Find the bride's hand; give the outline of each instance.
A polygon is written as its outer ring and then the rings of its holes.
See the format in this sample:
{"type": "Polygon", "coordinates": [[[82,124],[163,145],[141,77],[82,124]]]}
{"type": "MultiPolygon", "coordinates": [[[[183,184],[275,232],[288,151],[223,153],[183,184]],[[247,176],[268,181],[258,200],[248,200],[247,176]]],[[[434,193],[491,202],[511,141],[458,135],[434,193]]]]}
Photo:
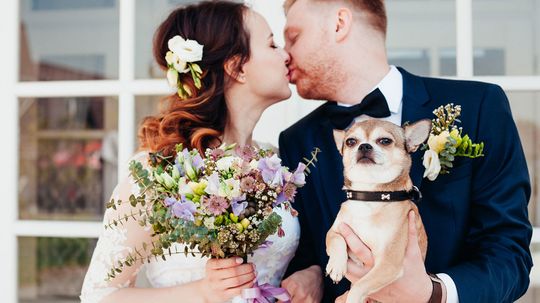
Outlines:
{"type": "Polygon", "coordinates": [[[256,275],[255,266],[252,264],[242,264],[242,258],[230,258],[226,259],[209,259],[206,265],[206,277],[200,281],[201,292],[205,297],[205,302],[211,303],[218,302],[225,302],[230,300],[236,296],[240,295],[243,289],[249,288],[253,286],[255,281],[256,275]]]}

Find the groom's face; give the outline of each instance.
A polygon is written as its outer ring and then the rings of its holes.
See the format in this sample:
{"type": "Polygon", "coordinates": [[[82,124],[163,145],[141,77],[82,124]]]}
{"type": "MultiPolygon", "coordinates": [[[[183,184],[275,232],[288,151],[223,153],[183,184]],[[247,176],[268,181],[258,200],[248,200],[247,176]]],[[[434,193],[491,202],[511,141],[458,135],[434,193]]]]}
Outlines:
{"type": "Polygon", "coordinates": [[[290,75],[290,82],[296,85],[299,95],[307,99],[331,99],[332,85],[332,72],[335,58],[332,58],[330,48],[332,44],[331,37],[327,30],[321,10],[308,0],[297,0],[289,9],[287,13],[287,22],[285,28],[285,50],[288,51],[291,57],[289,65],[290,75]]]}

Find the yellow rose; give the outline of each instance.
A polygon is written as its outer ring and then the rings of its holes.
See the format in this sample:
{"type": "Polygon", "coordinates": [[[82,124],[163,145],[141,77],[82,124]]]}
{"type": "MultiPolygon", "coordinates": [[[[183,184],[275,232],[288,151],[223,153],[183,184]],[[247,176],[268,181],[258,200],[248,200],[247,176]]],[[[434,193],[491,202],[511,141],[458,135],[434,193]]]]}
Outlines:
{"type": "Polygon", "coordinates": [[[444,131],[437,135],[436,136],[432,135],[431,134],[428,140],[428,145],[430,149],[438,154],[443,150],[450,134],[448,131],[444,131]]]}

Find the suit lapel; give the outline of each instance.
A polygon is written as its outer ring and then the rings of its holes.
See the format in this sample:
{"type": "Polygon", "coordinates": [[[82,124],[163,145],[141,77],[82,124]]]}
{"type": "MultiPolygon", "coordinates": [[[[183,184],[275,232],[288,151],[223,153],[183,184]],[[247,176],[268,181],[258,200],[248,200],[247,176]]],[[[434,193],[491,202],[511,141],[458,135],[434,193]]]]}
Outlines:
{"type": "MultiPolygon", "coordinates": [[[[413,75],[401,68],[398,68],[403,77],[403,95],[402,118],[402,124],[407,122],[412,123],[422,119],[432,119],[433,117],[432,108],[428,105],[430,98],[423,81],[420,77],[413,75]]],[[[419,149],[411,155],[412,159],[412,165],[410,175],[414,185],[420,187],[423,177],[424,168],[422,162],[423,151],[419,149]]]]}
{"type": "Polygon", "coordinates": [[[320,148],[321,152],[317,163],[318,169],[316,169],[317,173],[326,201],[322,201],[322,206],[327,212],[331,214],[333,219],[337,215],[341,203],[346,199],[344,191],[342,190],[344,183],[342,158],[335,144],[335,141],[333,135],[333,127],[327,117],[323,117],[320,122],[319,126],[319,130],[316,135],[316,147],[320,148]]]}

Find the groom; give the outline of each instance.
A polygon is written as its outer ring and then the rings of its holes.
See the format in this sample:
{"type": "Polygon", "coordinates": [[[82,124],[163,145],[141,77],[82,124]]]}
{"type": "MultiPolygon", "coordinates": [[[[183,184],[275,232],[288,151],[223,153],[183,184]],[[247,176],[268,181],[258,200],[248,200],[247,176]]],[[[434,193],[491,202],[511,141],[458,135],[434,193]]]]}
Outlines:
{"type": "MultiPolygon", "coordinates": [[[[485,142],[485,156],[477,159],[456,158],[449,174],[441,175],[434,181],[423,179],[422,152],[412,154],[413,164],[410,174],[414,184],[420,188],[424,198],[418,206],[429,238],[429,246],[425,264],[418,255],[418,246],[411,243],[407,249],[403,277],[375,294],[372,298],[386,302],[513,302],[527,291],[532,263],[529,247],[532,229],[528,220],[527,205],[530,195],[530,183],[526,164],[519,137],[505,93],[496,85],[476,82],[444,80],[415,76],[400,68],[389,66],[385,52],[386,16],[383,0],[286,0],[287,23],[285,31],[286,49],[291,54],[290,71],[291,83],[295,84],[300,95],[308,99],[331,100],[280,134],[280,152],[286,166],[296,163],[311,152],[314,147],[321,149],[317,165],[308,176],[306,186],[299,192],[294,206],[298,209],[302,233],[298,250],[288,269],[287,277],[282,284],[293,295],[293,302],[332,302],[350,288],[347,280],[335,285],[327,278],[322,277],[328,258],[325,251],[325,237],[345,197],[343,190],[342,161],[333,139],[333,129],[349,125],[356,114],[343,114],[343,119],[336,119],[336,112],[345,112],[344,107],[360,103],[371,92],[379,94],[386,112],[379,116],[398,125],[426,118],[433,119],[433,109],[451,102],[462,107],[461,126],[474,142],[485,142]],[[324,298],[319,288],[322,278],[324,286],[324,298]],[[431,278],[428,273],[437,274],[431,278]]],[[[353,232],[342,228],[350,249],[364,262],[365,268],[352,264],[346,278],[354,280],[365,274],[373,260],[369,250],[353,232]]]]}

